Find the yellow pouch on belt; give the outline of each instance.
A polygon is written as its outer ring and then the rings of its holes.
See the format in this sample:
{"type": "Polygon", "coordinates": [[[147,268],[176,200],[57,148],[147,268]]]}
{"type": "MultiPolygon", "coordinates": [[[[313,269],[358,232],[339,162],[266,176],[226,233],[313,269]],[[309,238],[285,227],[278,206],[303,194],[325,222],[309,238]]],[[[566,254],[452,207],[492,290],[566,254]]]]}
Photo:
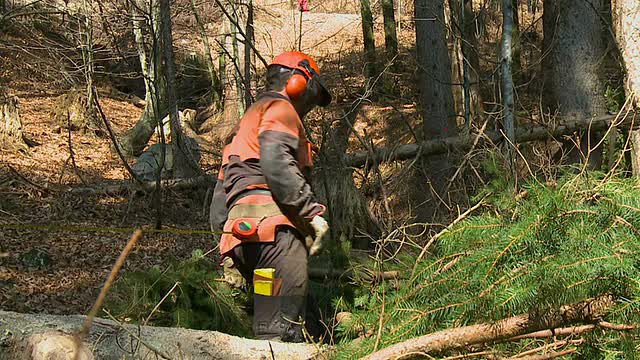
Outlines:
{"type": "Polygon", "coordinates": [[[254,270],[253,285],[254,283],[254,293],[259,295],[268,296],[272,296],[277,295],[279,282],[275,278],[275,268],[261,268],[254,270]]]}

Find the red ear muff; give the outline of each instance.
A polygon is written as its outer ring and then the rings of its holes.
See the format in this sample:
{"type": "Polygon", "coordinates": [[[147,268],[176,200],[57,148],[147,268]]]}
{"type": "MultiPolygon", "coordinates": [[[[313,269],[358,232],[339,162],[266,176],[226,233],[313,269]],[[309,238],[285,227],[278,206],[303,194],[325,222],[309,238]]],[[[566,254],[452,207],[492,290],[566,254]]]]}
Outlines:
{"type": "Polygon", "coordinates": [[[302,95],[306,89],[307,85],[307,81],[305,77],[301,74],[293,74],[288,81],[286,86],[286,90],[287,94],[290,98],[294,99],[302,95]]]}

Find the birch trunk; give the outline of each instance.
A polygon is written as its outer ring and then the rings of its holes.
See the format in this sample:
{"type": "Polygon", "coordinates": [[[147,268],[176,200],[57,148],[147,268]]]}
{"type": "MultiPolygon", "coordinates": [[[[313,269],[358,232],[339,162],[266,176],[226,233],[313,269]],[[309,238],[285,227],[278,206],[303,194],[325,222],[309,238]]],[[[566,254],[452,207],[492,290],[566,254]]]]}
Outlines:
{"type": "Polygon", "coordinates": [[[514,99],[514,89],[511,66],[512,60],[512,39],[514,23],[512,4],[512,0],[503,0],[503,20],[502,43],[501,55],[502,69],[502,91],[503,115],[503,121],[507,142],[505,146],[507,160],[509,164],[514,181],[517,179],[517,173],[515,161],[515,148],[517,144],[515,136],[514,99]]]}

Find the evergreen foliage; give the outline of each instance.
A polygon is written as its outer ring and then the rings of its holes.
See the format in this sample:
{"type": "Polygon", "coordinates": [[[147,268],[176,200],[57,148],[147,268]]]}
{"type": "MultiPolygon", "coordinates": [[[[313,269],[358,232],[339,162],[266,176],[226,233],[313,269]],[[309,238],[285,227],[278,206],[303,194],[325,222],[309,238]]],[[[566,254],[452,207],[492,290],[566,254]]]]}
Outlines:
{"type": "Polygon", "coordinates": [[[125,273],[122,279],[116,282],[107,300],[106,306],[115,317],[123,321],[132,320],[142,325],[148,319],[148,325],[223,331],[229,334],[247,337],[251,336],[251,323],[244,308],[248,301],[244,292],[230,288],[227,284],[217,280],[216,276],[221,277],[221,272],[210,259],[204,258],[200,252],[196,251],[191,259],[182,262],[174,261],[165,271],[156,266],[146,271],[125,273]]]}
{"type": "MultiPolygon", "coordinates": [[[[635,179],[606,179],[600,174],[569,175],[554,183],[528,182],[516,195],[504,180],[496,179],[477,199],[485,197],[482,211],[460,223],[439,239],[429,256],[418,264],[414,275],[410,277],[412,262],[403,272],[408,278],[399,284],[387,283],[376,285],[348,304],[340,303],[354,313],[354,320],[338,328],[345,335],[337,358],[358,358],[373,351],[383,306],[384,314],[379,348],[443,329],[493,321],[524,313],[541,314],[550,309],[607,293],[613,294],[618,301],[605,320],[618,323],[640,323],[639,309],[640,259],[640,186],[635,179]],[[368,331],[371,336],[353,341],[346,340],[368,331]]],[[[634,358],[639,344],[637,334],[598,330],[585,337],[587,342],[574,357],[587,359],[634,358]]],[[[517,353],[524,348],[540,346],[526,340],[515,344],[494,345],[494,349],[507,355],[517,353]]]]}

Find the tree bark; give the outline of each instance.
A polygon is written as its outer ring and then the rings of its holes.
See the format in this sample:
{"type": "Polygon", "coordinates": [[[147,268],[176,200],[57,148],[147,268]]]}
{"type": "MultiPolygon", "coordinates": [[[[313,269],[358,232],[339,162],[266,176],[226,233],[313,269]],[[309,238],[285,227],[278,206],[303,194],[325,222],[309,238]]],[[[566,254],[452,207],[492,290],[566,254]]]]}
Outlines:
{"type": "Polygon", "coordinates": [[[232,56],[232,60],[234,64],[234,73],[235,87],[237,95],[237,103],[238,116],[239,118],[243,116],[246,109],[244,100],[245,96],[245,83],[243,73],[240,67],[242,63],[241,60],[241,56],[244,52],[245,44],[240,44],[239,40],[242,29],[240,28],[241,20],[238,9],[235,3],[231,2],[232,11],[231,32],[232,36],[231,40],[232,56]]]}
{"type": "Polygon", "coordinates": [[[252,73],[255,68],[255,57],[251,46],[248,44],[255,43],[254,34],[254,9],[252,0],[246,0],[246,21],[244,31],[244,73],[244,103],[245,109],[249,108],[253,102],[253,97],[251,91],[254,77],[252,73]]]}
{"type": "Polygon", "coordinates": [[[481,343],[502,341],[520,335],[544,329],[551,329],[561,327],[580,322],[593,321],[603,316],[614,303],[613,296],[604,295],[598,298],[564,306],[541,317],[533,317],[529,314],[523,314],[488,324],[480,324],[439,331],[434,333],[402,342],[383,349],[365,357],[361,360],[405,359],[420,353],[434,353],[481,343]]]}
{"type": "Polygon", "coordinates": [[[376,238],[380,232],[376,224],[372,219],[366,201],[355,185],[353,178],[353,171],[345,163],[345,155],[349,138],[353,131],[354,122],[358,109],[353,109],[350,114],[344,116],[334,128],[328,129],[328,134],[323,144],[313,179],[314,191],[328,209],[328,218],[330,225],[330,235],[334,243],[338,243],[343,239],[351,240],[354,248],[369,249],[371,238],[376,238]],[[369,236],[360,236],[365,233],[369,236]]]}
{"type": "MultiPolygon", "coordinates": [[[[423,107],[423,129],[422,138],[427,139],[439,139],[451,136],[456,136],[457,130],[451,83],[451,66],[446,39],[444,0],[415,0],[416,42],[419,76],[420,101],[423,107]]],[[[448,198],[443,192],[452,169],[451,161],[446,155],[435,158],[425,159],[420,166],[414,178],[416,193],[415,199],[419,222],[429,222],[436,213],[428,213],[438,208],[440,204],[435,200],[448,198]]]]}
{"type": "MultiPolygon", "coordinates": [[[[640,22],[640,3],[636,0],[614,0],[614,26],[619,49],[623,59],[626,72],[625,81],[625,92],[627,97],[632,97],[632,102],[635,107],[640,107],[640,28],[638,25],[640,22]]],[[[630,133],[632,140],[632,153],[631,157],[633,176],[640,176],[640,130],[635,130],[630,133]]]]}
{"type": "Polygon", "coordinates": [[[212,101],[214,109],[217,110],[221,109],[222,89],[220,85],[220,79],[219,79],[215,68],[208,36],[205,29],[204,25],[201,20],[196,4],[195,0],[191,0],[191,7],[201,39],[202,40],[205,54],[205,60],[211,83],[212,101]]]}
{"type": "Polygon", "coordinates": [[[513,25],[511,31],[511,41],[512,73],[518,76],[521,72],[522,68],[521,63],[521,46],[520,25],[520,21],[518,0],[510,0],[511,2],[510,6],[511,14],[513,25]]]}
{"type": "Polygon", "coordinates": [[[135,38],[145,86],[145,108],[140,118],[134,127],[128,131],[119,139],[120,147],[124,153],[130,156],[137,156],[141,154],[154,132],[160,119],[167,115],[164,98],[164,92],[161,80],[161,55],[160,22],[158,5],[155,1],[151,4],[145,0],[133,0],[131,4],[131,11],[133,30],[135,38]],[[145,41],[144,32],[156,37],[150,40],[150,45],[145,41]],[[146,18],[143,13],[150,14],[146,18]]]}
{"type": "Polygon", "coordinates": [[[396,25],[394,7],[394,0],[382,0],[381,4],[382,6],[384,27],[385,39],[385,45],[387,56],[388,61],[392,60],[397,56],[398,52],[398,47],[396,25]]]}
{"type": "MultiPolygon", "coordinates": [[[[544,31],[543,54],[544,83],[543,102],[547,110],[552,114],[560,115],[565,120],[603,115],[607,113],[604,85],[605,81],[601,63],[607,54],[607,40],[608,32],[604,31],[604,24],[602,20],[607,8],[605,0],[582,1],[564,0],[545,0],[544,4],[543,27],[544,31]]],[[[574,147],[568,154],[568,162],[587,162],[592,169],[600,165],[602,157],[602,148],[590,152],[589,145],[597,143],[598,138],[594,133],[584,135],[579,148],[574,147]]]]}
{"type": "Polygon", "coordinates": [[[512,0],[503,0],[503,18],[502,41],[501,59],[502,67],[502,92],[503,114],[503,121],[507,142],[505,145],[506,155],[514,182],[517,178],[517,173],[515,161],[515,149],[517,145],[515,135],[514,98],[514,86],[512,76],[512,56],[514,27],[518,27],[513,18],[514,9],[512,7],[512,0]]]}
{"type": "Polygon", "coordinates": [[[480,121],[484,114],[483,103],[480,88],[480,81],[481,81],[476,30],[476,24],[477,22],[472,0],[449,0],[452,17],[452,22],[460,37],[459,46],[459,51],[454,52],[460,54],[461,58],[454,73],[461,73],[460,80],[463,86],[462,93],[462,108],[460,112],[464,118],[464,131],[468,132],[472,123],[480,121]]]}
{"type": "MultiPolygon", "coordinates": [[[[86,355],[87,349],[92,349],[94,358],[103,360],[135,359],[211,359],[215,360],[272,359],[311,359],[317,356],[328,355],[329,349],[316,346],[312,344],[291,344],[240,338],[215,331],[206,331],[177,328],[168,328],[119,324],[114,321],[96,318],[83,347],[86,355]]],[[[59,357],[51,356],[46,359],[67,359],[69,347],[64,346],[81,327],[85,317],[77,315],[67,316],[58,316],[42,314],[23,314],[0,311],[0,318],[2,322],[2,334],[0,334],[0,349],[13,360],[32,359],[33,344],[49,339],[49,349],[55,349],[57,344],[60,350],[59,357]]],[[[92,358],[85,355],[84,359],[92,358]]]]}
{"type": "Polygon", "coordinates": [[[169,0],[160,0],[160,11],[162,46],[164,65],[164,83],[166,84],[167,104],[169,112],[172,143],[173,149],[173,176],[180,178],[187,178],[195,175],[201,172],[200,168],[191,151],[185,144],[185,138],[182,132],[182,124],[178,111],[177,100],[175,92],[175,64],[172,37],[172,31],[171,10],[169,0]]]}
{"type": "Polygon", "coordinates": [[[368,78],[374,78],[376,71],[376,57],[375,53],[374,30],[373,16],[371,11],[370,0],[360,0],[360,6],[362,22],[365,62],[365,73],[368,78]]]}

